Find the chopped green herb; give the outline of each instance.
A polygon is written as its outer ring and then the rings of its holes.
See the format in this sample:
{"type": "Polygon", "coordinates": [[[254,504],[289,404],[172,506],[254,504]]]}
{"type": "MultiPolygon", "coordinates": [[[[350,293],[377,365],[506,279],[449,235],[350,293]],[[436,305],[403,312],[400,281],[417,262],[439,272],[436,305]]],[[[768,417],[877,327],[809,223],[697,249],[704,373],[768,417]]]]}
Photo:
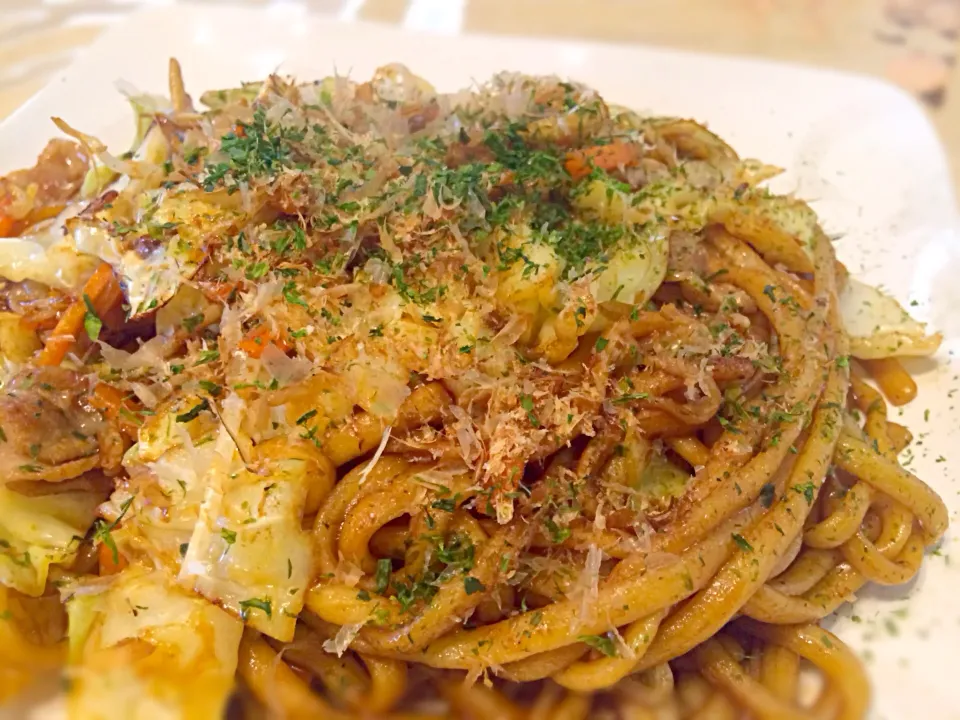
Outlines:
{"type": "Polygon", "coordinates": [[[775,496],[775,486],[771,483],[767,483],[762,486],[759,496],[762,507],[768,508],[772,506],[775,496]]]}
{"type": "Polygon", "coordinates": [[[616,647],[613,640],[609,637],[605,635],[579,635],[577,640],[600,652],[607,657],[615,657],[618,655],[616,647]]]}
{"type": "Polygon", "coordinates": [[[553,543],[558,544],[562,543],[570,536],[571,532],[568,528],[559,526],[552,518],[546,518],[543,522],[548,532],[550,538],[553,543]]]}
{"type": "Polygon", "coordinates": [[[241,619],[246,620],[251,609],[258,609],[265,613],[268,618],[272,618],[272,602],[268,599],[251,598],[246,600],[240,601],[239,605],[241,609],[241,619]]]}
{"type": "Polygon", "coordinates": [[[540,422],[534,412],[534,402],[532,396],[524,394],[520,394],[520,404],[522,409],[526,412],[528,419],[532,426],[536,428],[540,426],[540,422]]]}
{"type": "Polygon", "coordinates": [[[748,552],[752,552],[753,548],[751,544],[741,535],[736,533],[732,533],[732,538],[741,549],[748,552]]]}
{"type": "Polygon", "coordinates": [[[188,332],[193,332],[204,319],[204,315],[201,313],[197,313],[183,319],[182,324],[187,331],[188,332]]]}
{"type": "Polygon", "coordinates": [[[813,482],[809,481],[801,485],[794,485],[793,490],[798,493],[803,495],[808,505],[812,505],[815,497],[816,487],[813,482]]]}
{"type": "Polygon", "coordinates": [[[311,409],[300,416],[296,421],[296,425],[303,425],[318,414],[318,411],[315,409],[311,409]]]}
{"type": "Polygon", "coordinates": [[[114,565],[118,564],[119,560],[119,555],[117,546],[112,536],[112,532],[126,515],[133,502],[134,498],[130,496],[120,507],[120,513],[113,522],[107,523],[103,520],[98,520],[94,527],[93,539],[95,543],[99,542],[107,546],[111,552],[111,554],[114,565]]]}
{"type": "Polygon", "coordinates": [[[197,362],[195,362],[194,367],[200,366],[218,361],[220,357],[219,349],[208,349],[200,352],[197,362]]]}
{"type": "Polygon", "coordinates": [[[306,301],[302,297],[294,281],[287,281],[283,287],[282,292],[283,297],[288,303],[304,307],[309,307],[306,301]]]}
{"type": "Polygon", "coordinates": [[[431,508],[447,512],[454,512],[456,508],[456,496],[453,498],[446,498],[434,501],[431,505],[431,508]]]}
{"type": "Polygon", "coordinates": [[[464,578],[464,587],[468,596],[478,592],[482,592],[486,590],[485,585],[478,579],[472,576],[468,576],[464,578]]]}
{"type": "Polygon", "coordinates": [[[627,393],[611,400],[612,404],[622,404],[633,401],[647,399],[650,395],[645,392],[640,392],[638,393],[627,393]]]}
{"type": "Polygon", "coordinates": [[[200,414],[202,412],[210,409],[209,401],[204,398],[201,402],[186,412],[181,414],[176,415],[175,419],[178,422],[184,423],[189,422],[197,418],[200,414]]]}
{"type": "Polygon", "coordinates": [[[91,341],[97,341],[102,328],[102,322],[95,309],[89,296],[84,292],[83,300],[86,307],[86,311],[84,316],[83,323],[85,331],[91,341]]]}
{"type": "Polygon", "coordinates": [[[389,558],[380,558],[377,563],[375,577],[375,591],[379,594],[383,594],[386,590],[389,584],[392,570],[392,565],[389,558]]]}
{"type": "Polygon", "coordinates": [[[201,380],[197,382],[201,388],[215,397],[219,396],[222,391],[222,387],[218,384],[208,380],[201,380]]]}

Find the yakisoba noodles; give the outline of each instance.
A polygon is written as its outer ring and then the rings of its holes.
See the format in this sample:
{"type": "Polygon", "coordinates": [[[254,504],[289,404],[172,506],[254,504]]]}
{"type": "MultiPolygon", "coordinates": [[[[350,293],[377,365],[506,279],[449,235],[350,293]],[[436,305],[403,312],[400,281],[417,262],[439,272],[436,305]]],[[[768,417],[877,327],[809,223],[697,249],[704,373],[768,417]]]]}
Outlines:
{"type": "Polygon", "coordinates": [[[52,140],[34,167],[0,179],[0,228],[9,236],[0,265],[3,276],[0,531],[0,688],[9,699],[40,677],[64,673],[67,708],[75,718],[220,718],[230,709],[246,717],[693,718],[860,718],[869,705],[869,683],[855,654],[818,623],[869,583],[904,584],[945,531],[948,516],[938,495],[896,461],[911,433],[888,419],[885,400],[907,402],[917,390],[896,357],[934,353],[940,341],[883,294],[850,278],[808,205],[761,187],[778,169],[745,159],[696,121],[644,116],[607,104],[587,86],[505,73],[472,90],[443,95],[399,65],[381,68],[368,83],[333,77],[303,85],[278,77],[189,98],[173,62],[169,98],[131,94],[138,130],[131,151],[120,155],[56,118],[67,139],[52,140]],[[800,698],[801,664],[821,676],[815,698],[800,698]]]}

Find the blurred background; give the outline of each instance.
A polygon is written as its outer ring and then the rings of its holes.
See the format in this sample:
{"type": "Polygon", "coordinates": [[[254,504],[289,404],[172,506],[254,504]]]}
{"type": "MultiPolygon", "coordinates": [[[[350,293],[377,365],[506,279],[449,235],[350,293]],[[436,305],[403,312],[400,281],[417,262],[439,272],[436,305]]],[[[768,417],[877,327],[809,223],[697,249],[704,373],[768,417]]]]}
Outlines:
{"type": "MultiPolygon", "coordinates": [[[[416,29],[447,33],[478,32],[586,39],[646,44],[729,54],[745,54],[858,72],[884,78],[904,88],[920,102],[939,131],[951,161],[956,188],[960,188],[960,0],[245,0],[231,0],[231,4],[295,6],[309,12],[328,13],[346,20],[374,21],[416,29]]],[[[0,0],[0,120],[46,83],[107,26],[145,5],[172,4],[173,0],[0,0]]]]}

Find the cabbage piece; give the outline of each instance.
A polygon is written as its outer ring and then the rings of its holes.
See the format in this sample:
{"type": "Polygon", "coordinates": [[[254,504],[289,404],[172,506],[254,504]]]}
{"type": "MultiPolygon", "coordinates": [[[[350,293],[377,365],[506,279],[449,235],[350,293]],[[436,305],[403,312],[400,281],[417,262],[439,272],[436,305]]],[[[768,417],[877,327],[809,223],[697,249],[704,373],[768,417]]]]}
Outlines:
{"type": "MultiPolygon", "coordinates": [[[[302,518],[306,501],[308,460],[282,440],[278,448],[287,447],[286,457],[269,457],[257,467],[248,469],[241,460],[232,439],[224,428],[218,441],[218,459],[204,479],[206,490],[199,517],[181,566],[180,581],[219,605],[240,615],[250,626],[281,641],[290,641],[293,637],[297,617],[302,608],[312,569],[311,535],[302,529],[302,518]]],[[[269,442],[256,448],[262,453],[269,442]]]]}
{"type": "MultiPolygon", "coordinates": [[[[664,280],[667,268],[668,246],[666,236],[660,233],[644,237],[639,236],[627,242],[615,252],[609,261],[591,283],[591,290],[597,302],[618,302],[633,305],[642,305],[650,299],[664,280]]],[[[592,269],[592,263],[587,266],[592,269]]]]}
{"type": "Polygon", "coordinates": [[[200,97],[201,103],[214,110],[241,102],[252,103],[259,93],[263,85],[261,81],[241,83],[241,87],[206,91],[200,97]]]}
{"type": "Polygon", "coordinates": [[[155,414],[147,417],[138,432],[138,442],[126,452],[123,463],[133,482],[134,493],[125,487],[116,491],[104,508],[106,517],[118,517],[126,501],[130,503],[122,523],[112,534],[121,549],[134,548],[137,554],[146,554],[155,565],[163,565],[173,576],[179,572],[181,561],[181,546],[188,542],[196,526],[205,492],[204,479],[216,456],[213,440],[217,434],[219,425],[211,412],[199,412],[193,420],[177,422],[176,417],[188,414],[202,402],[201,398],[187,394],[158,407],[155,414]]]}
{"type": "MultiPolygon", "coordinates": [[[[667,268],[668,244],[665,232],[646,233],[633,230],[627,233],[610,252],[610,261],[602,263],[598,260],[588,262],[584,274],[600,271],[591,284],[591,290],[596,300],[601,303],[616,302],[632,305],[645,303],[663,282],[667,268]]],[[[575,199],[575,205],[589,217],[594,217],[611,226],[639,226],[662,211],[676,216],[682,214],[686,205],[699,209],[698,195],[677,187],[676,192],[664,192],[662,198],[653,192],[645,195],[626,192],[610,179],[598,179],[589,182],[584,193],[575,199]]],[[[701,211],[696,209],[692,214],[698,217],[701,211]]]]}
{"type": "Polygon", "coordinates": [[[225,611],[175,586],[162,571],[153,571],[134,565],[122,571],[105,591],[95,594],[75,594],[67,603],[69,623],[69,717],[87,720],[212,720],[221,718],[234,681],[242,624],[225,611]]]}
{"type": "Polygon", "coordinates": [[[77,249],[99,257],[113,266],[120,277],[132,319],[149,313],[169,301],[185,281],[191,280],[206,258],[207,237],[218,237],[233,232],[237,214],[204,201],[194,194],[184,192],[176,195],[168,195],[156,211],[142,222],[134,224],[119,237],[107,231],[101,223],[77,219],[66,223],[77,249]],[[130,243],[131,238],[139,238],[138,242],[130,243]]]}
{"type": "Polygon", "coordinates": [[[401,104],[426,103],[436,95],[436,90],[428,81],[410,71],[405,65],[398,63],[393,63],[377,68],[370,82],[376,98],[383,102],[401,104]]]}
{"type": "Polygon", "coordinates": [[[199,316],[219,317],[222,310],[222,305],[212,303],[197,289],[189,285],[182,285],[167,304],[159,309],[156,316],[156,325],[157,333],[163,335],[171,335],[182,327],[191,327],[184,322],[189,318],[199,316]]]}
{"type": "Polygon", "coordinates": [[[80,542],[95,519],[97,507],[103,496],[97,493],[82,491],[74,491],[42,496],[24,496],[0,485],[0,583],[31,596],[40,596],[44,591],[50,564],[70,564],[74,559],[80,542]]]}
{"type": "Polygon", "coordinates": [[[659,501],[681,498],[691,478],[689,474],[673,463],[665,454],[661,446],[655,446],[653,452],[649,454],[648,462],[636,486],[646,500],[659,501]]]}
{"type": "Polygon", "coordinates": [[[702,227],[714,203],[703,191],[689,184],[682,178],[668,178],[652,182],[641,190],[635,192],[624,188],[622,184],[609,177],[603,177],[591,180],[586,180],[582,191],[573,198],[573,206],[588,217],[596,218],[609,225],[641,225],[659,218],[669,217],[674,228],[687,229],[698,229],[702,227]]]}
{"type": "Polygon", "coordinates": [[[30,235],[18,238],[0,238],[0,276],[12,281],[34,280],[48,286],[63,289],[73,289],[79,286],[93,271],[98,263],[96,259],[76,252],[71,248],[61,244],[50,244],[52,237],[48,232],[41,235],[30,235]]]}
{"type": "MultiPolygon", "coordinates": [[[[134,113],[135,132],[130,151],[133,155],[133,160],[158,165],[165,161],[169,155],[170,145],[159,126],[155,125],[155,115],[160,114],[168,114],[173,110],[169,100],[162,96],[139,93],[136,89],[124,82],[120,82],[117,87],[127,98],[134,113]]],[[[118,177],[116,169],[107,164],[101,163],[94,157],[81,186],[80,197],[84,199],[93,199],[118,177]]]]}
{"type": "Polygon", "coordinates": [[[125,95],[134,113],[135,123],[135,135],[132,142],[131,151],[136,150],[152,126],[156,115],[161,114],[168,115],[174,110],[172,104],[168,97],[155,94],[144,93],[125,81],[119,81],[116,86],[120,92],[125,95]]]}
{"type": "Polygon", "coordinates": [[[557,303],[559,282],[562,265],[554,249],[548,244],[534,239],[529,225],[515,225],[510,227],[498,243],[498,257],[491,257],[489,262],[498,264],[496,296],[503,308],[523,322],[520,338],[524,343],[529,342],[536,329],[537,317],[554,314],[554,307],[557,303]]]}
{"type": "Polygon", "coordinates": [[[408,386],[409,372],[398,362],[388,357],[381,357],[370,355],[363,355],[349,365],[343,377],[343,389],[349,389],[357,405],[377,416],[391,420],[396,417],[401,405],[411,392],[408,386]]]}
{"type": "Polygon", "coordinates": [[[851,354],[858,358],[869,359],[902,356],[925,356],[935,353],[943,339],[941,333],[927,334],[925,324],[913,319],[897,301],[876,288],[852,278],[847,279],[839,299],[839,307],[843,324],[850,338],[851,354]]]}
{"type": "Polygon", "coordinates": [[[562,267],[554,249],[548,244],[534,240],[531,228],[526,225],[511,226],[499,246],[497,282],[497,299],[518,312],[526,314],[535,314],[543,307],[551,306],[555,301],[557,293],[556,287],[562,267]]]}

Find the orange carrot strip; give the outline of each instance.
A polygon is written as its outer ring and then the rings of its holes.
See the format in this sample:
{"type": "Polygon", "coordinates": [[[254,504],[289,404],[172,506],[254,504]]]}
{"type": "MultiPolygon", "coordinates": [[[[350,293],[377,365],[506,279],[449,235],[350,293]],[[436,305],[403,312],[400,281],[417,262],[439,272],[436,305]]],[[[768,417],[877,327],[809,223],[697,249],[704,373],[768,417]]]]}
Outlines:
{"type": "Polygon", "coordinates": [[[877,383],[884,394],[893,405],[900,406],[912,401],[917,396],[917,387],[916,383],[897,358],[884,358],[872,360],[860,360],[862,364],[877,383]]]}
{"type": "Polygon", "coordinates": [[[47,339],[46,343],[37,360],[39,365],[59,365],[68,352],[72,348],[82,329],[83,321],[86,311],[85,305],[82,301],[78,304],[74,303],[64,312],[53,331],[47,339]]]}
{"type": "Polygon", "coordinates": [[[594,146],[571,151],[566,154],[564,164],[565,168],[574,180],[580,179],[590,174],[593,167],[609,171],[621,166],[627,166],[635,164],[639,156],[638,147],[634,144],[616,141],[609,144],[594,146]]]}
{"type": "Polygon", "coordinates": [[[238,283],[218,282],[200,282],[200,288],[206,298],[211,301],[229,302],[231,295],[238,289],[238,283]]]}
{"type": "Polygon", "coordinates": [[[128,561],[123,555],[118,553],[116,562],[114,562],[113,552],[105,543],[101,543],[98,547],[97,551],[99,567],[99,575],[103,576],[115,574],[119,572],[129,565],[128,561]]]}
{"type": "Polygon", "coordinates": [[[103,262],[97,269],[84,286],[81,296],[64,312],[48,339],[37,361],[39,365],[59,365],[68,352],[78,343],[82,341],[84,332],[83,325],[87,309],[83,296],[88,297],[98,316],[103,319],[120,304],[123,297],[122,290],[109,264],[103,262]]]}
{"type": "Polygon", "coordinates": [[[49,218],[57,216],[63,209],[65,205],[59,204],[37,207],[32,209],[25,217],[18,219],[0,212],[0,237],[17,237],[27,228],[49,218]]]}
{"type": "Polygon", "coordinates": [[[123,433],[134,442],[138,439],[139,426],[135,418],[136,406],[132,405],[123,392],[115,387],[104,383],[98,383],[89,399],[90,406],[102,411],[108,420],[117,423],[123,433]]]}
{"type": "Polygon", "coordinates": [[[282,333],[276,336],[272,332],[266,325],[259,325],[249,331],[245,337],[239,342],[239,348],[249,356],[255,358],[259,358],[266,346],[272,343],[285,353],[291,349],[291,347],[282,333]]]}

